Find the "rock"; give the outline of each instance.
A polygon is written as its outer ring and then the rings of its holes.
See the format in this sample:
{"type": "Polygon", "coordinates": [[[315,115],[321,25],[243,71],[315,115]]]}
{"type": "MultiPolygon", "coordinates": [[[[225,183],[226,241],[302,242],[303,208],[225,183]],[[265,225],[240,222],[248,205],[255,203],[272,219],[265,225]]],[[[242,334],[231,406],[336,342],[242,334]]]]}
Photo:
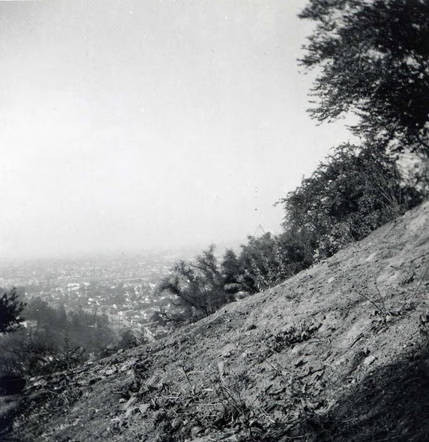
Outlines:
{"type": "Polygon", "coordinates": [[[367,357],[363,360],[363,364],[366,366],[368,366],[372,364],[376,359],[377,358],[373,355],[371,355],[367,357]]]}
{"type": "Polygon", "coordinates": [[[150,404],[149,403],[146,403],[139,405],[138,408],[141,414],[145,415],[150,407],[150,404]]]}
{"type": "Polygon", "coordinates": [[[222,348],[220,352],[220,356],[227,358],[231,356],[234,352],[236,347],[235,346],[234,344],[230,343],[229,343],[222,348]]]}
{"type": "Polygon", "coordinates": [[[199,426],[195,426],[191,428],[191,437],[193,437],[193,438],[197,436],[203,432],[203,428],[199,426]]]}
{"type": "Polygon", "coordinates": [[[108,376],[112,375],[112,374],[116,373],[117,370],[116,367],[111,367],[113,368],[110,368],[106,370],[105,370],[103,374],[107,375],[108,376]]]}
{"type": "Polygon", "coordinates": [[[322,363],[316,362],[312,364],[311,369],[311,373],[314,373],[322,371],[324,369],[324,365],[322,363]]]}
{"type": "Polygon", "coordinates": [[[299,367],[305,364],[306,364],[306,362],[304,358],[302,358],[298,359],[295,363],[295,367],[299,367]]]}

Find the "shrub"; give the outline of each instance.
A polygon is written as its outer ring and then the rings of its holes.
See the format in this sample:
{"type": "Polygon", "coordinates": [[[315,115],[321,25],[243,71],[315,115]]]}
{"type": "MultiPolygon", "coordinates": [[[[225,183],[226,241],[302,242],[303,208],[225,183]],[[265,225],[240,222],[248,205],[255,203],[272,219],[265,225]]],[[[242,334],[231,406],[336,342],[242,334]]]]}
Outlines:
{"type": "Polygon", "coordinates": [[[23,320],[24,319],[20,316],[25,306],[24,303],[19,300],[18,295],[14,287],[11,291],[4,291],[0,298],[0,333],[9,332],[16,330],[20,325],[23,320]]]}
{"type": "Polygon", "coordinates": [[[160,292],[167,291],[174,296],[173,303],[176,311],[170,317],[180,320],[184,318],[192,320],[211,314],[227,302],[230,298],[224,288],[224,279],[221,273],[214,251],[214,245],[190,262],[180,261],[175,265],[170,274],[159,283],[157,290],[160,292]],[[177,316],[177,311],[181,312],[177,316]]]}
{"type": "Polygon", "coordinates": [[[281,238],[275,236],[270,233],[267,233],[259,237],[249,236],[247,244],[241,246],[241,252],[239,256],[240,270],[241,274],[238,279],[241,281],[241,289],[250,293],[254,293],[268,288],[277,284],[288,277],[290,273],[287,267],[288,260],[287,251],[281,238]]]}
{"type": "Polygon", "coordinates": [[[374,148],[360,147],[349,144],[343,144],[336,148],[326,162],[320,164],[311,177],[303,180],[300,186],[281,200],[286,212],[283,224],[286,231],[298,232],[313,243],[307,246],[314,249],[314,257],[321,258],[330,256],[350,242],[362,239],[375,229],[398,216],[421,201],[423,195],[413,187],[405,183],[398,169],[395,159],[381,148],[376,152],[374,148]]]}
{"type": "Polygon", "coordinates": [[[283,224],[283,233],[276,235],[266,233],[259,237],[249,236],[238,255],[232,250],[227,250],[219,267],[212,247],[189,263],[182,261],[176,264],[171,274],[160,283],[159,291],[167,290],[176,297],[176,307],[183,308],[180,315],[164,312],[164,317],[177,321],[186,318],[194,320],[213,312],[232,299],[237,292],[255,293],[276,285],[319,260],[332,255],[348,244],[362,239],[375,229],[402,214],[422,201],[428,184],[420,170],[405,179],[398,166],[397,158],[387,151],[384,144],[357,146],[347,143],[336,147],[326,161],[320,164],[313,174],[302,181],[300,186],[278,202],[286,209],[283,224]]]}

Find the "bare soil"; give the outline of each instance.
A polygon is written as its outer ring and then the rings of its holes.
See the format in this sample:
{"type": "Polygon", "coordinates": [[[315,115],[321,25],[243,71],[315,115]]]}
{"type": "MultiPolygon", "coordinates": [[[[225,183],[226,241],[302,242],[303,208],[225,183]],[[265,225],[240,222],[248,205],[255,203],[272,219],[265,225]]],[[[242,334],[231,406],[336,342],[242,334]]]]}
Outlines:
{"type": "Polygon", "coordinates": [[[379,229],[368,237],[272,289],[226,306],[208,318],[178,330],[163,340],[127,351],[74,370],[31,380],[25,390],[24,398],[16,403],[13,430],[3,440],[32,441],[286,441],[380,441],[384,440],[428,441],[429,435],[429,201],[393,222],[379,229]]]}

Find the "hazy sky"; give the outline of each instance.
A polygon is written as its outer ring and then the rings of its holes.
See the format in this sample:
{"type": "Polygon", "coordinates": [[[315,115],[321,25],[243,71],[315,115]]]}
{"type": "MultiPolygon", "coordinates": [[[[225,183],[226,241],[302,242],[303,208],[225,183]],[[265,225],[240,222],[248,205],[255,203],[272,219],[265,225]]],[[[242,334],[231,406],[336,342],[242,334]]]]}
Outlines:
{"type": "Polygon", "coordinates": [[[34,2],[0,1],[0,198],[2,206],[0,221],[0,251],[3,257],[63,255],[114,250],[132,250],[201,245],[242,240],[261,226],[266,230],[279,230],[283,209],[272,204],[298,185],[303,175],[309,175],[331,146],[350,137],[341,124],[317,126],[306,114],[311,77],[300,74],[296,61],[310,27],[295,17],[306,2],[302,0],[51,0],[34,2]]]}

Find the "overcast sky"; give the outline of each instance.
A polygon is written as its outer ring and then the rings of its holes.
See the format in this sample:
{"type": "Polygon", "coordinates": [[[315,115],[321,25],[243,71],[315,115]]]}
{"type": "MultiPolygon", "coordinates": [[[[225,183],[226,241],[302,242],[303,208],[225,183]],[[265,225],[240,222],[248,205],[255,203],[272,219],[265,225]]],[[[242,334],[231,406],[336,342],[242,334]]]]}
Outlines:
{"type": "Polygon", "coordinates": [[[0,1],[0,196],[2,212],[0,219],[0,252],[3,257],[50,256],[111,251],[127,251],[236,242],[262,229],[279,231],[283,209],[273,207],[274,202],[298,185],[303,175],[307,177],[332,146],[350,138],[342,124],[316,126],[306,113],[311,77],[301,74],[296,61],[310,27],[296,18],[304,0],[64,0],[37,1],[0,1]]]}

